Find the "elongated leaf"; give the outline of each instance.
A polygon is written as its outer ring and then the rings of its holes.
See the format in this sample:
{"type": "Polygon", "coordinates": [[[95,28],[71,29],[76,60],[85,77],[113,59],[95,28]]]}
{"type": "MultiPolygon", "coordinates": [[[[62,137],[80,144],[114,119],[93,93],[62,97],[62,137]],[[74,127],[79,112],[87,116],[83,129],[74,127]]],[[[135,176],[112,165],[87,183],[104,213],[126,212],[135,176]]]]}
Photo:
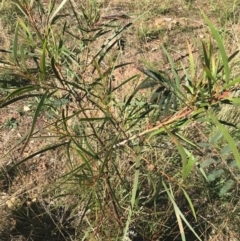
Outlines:
{"type": "Polygon", "coordinates": [[[90,172],[92,177],[94,176],[93,170],[90,162],[87,157],[83,154],[85,152],[83,152],[79,149],[75,148],[77,149],[75,149],[76,151],[82,159],[90,172]]]}
{"type": "Polygon", "coordinates": [[[184,174],[185,174],[184,180],[186,180],[186,179],[189,175],[193,167],[197,161],[197,160],[193,155],[193,154],[189,152],[189,151],[185,149],[186,154],[187,152],[188,160],[187,165],[186,165],[184,174]]]}
{"type": "Polygon", "coordinates": [[[199,150],[200,151],[198,146],[191,141],[186,138],[182,135],[178,134],[180,133],[176,133],[174,134],[185,142],[189,144],[193,147],[199,150]]]}
{"type": "MultiPolygon", "coordinates": [[[[236,51],[228,57],[228,62],[229,62],[236,57],[239,52],[239,50],[236,51]]],[[[218,69],[217,73],[220,73],[224,67],[223,65],[218,69]]]]}
{"type": "Polygon", "coordinates": [[[70,15],[68,14],[62,14],[54,16],[51,22],[51,25],[55,24],[58,20],[59,19],[64,18],[70,15]]]}
{"type": "Polygon", "coordinates": [[[112,154],[113,148],[117,142],[117,141],[119,137],[117,134],[114,139],[111,142],[110,146],[109,146],[104,158],[101,168],[99,170],[99,176],[101,176],[103,174],[104,170],[105,167],[112,154]]]}
{"type": "Polygon", "coordinates": [[[198,162],[196,162],[196,166],[197,166],[199,171],[200,171],[204,178],[206,182],[209,182],[208,178],[202,166],[200,165],[203,165],[198,162]]]}
{"type": "Polygon", "coordinates": [[[193,165],[195,162],[193,164],[193,160],[189,158],[189,161],[187,157],[191,155],[190,154],[182,145],[172,133],[165,127],[165,130],[171,138],[174,143],[176,146],[180,155],[181,155],[182,163],[182,175],[183,181],[185,181],[189,174],[193,165]],[[187,155],[188,153],[188,156],[187,155]]]}
{"type": "Polygon", "coordinates": [[[163,134],[166,133],[165,129],[167,128],[162,128],[164,127],[158,129],[158,130],[151,132],[148,138],[148,140],[149,140],[155,136],[160,134],[163,133],[163,134]]]}
{"type": "Polygon", "coordinates": [[[124,107],[123,111],[130,105],[132,100],[136,94],[137,94],[138,90],[136,87],[126,102],[124,107]]]}
{"type": "MultiPolygon", "coordinates": [[[[94,57],[93,60],[96,59],[96,58],[104,49],[108,44],[122,32],[126,29],[132,25],[132,23],[129,23],[127,24],[115,32],[115,34],[114,34],[105,41],[103,45],[102,45],[97,53],[94,57]]],[[[105,56],[105,54],[102,55],[105,56]]]]}
{"type": "Polygon", "coordinates": [[[10,0],[14,3],[15,3],[22,13],[26,16],[28,16],[28,15],[24,7],[20,2],[19,0],[10,0]]]}
{"type": "Polygon", "coordinates": [[[39,86],[35,86],[29,85],[31,86],[26,86],[19,88],[16,90],[10,93],[8,96],[4,98],[4,102],[6,102],[6,101],[15,97],[29,92],[30,93],[36,90],[39,90],[39,86]]]}
{"type": "Polygon", "coordinates": [[[116,91],[118,89],[127,83],[131,81],[137,80],[141,77],[138,75],[134,75],[132,76],[119,84],[119,85],[112,89],[112,92],[116,91]]]}
{"type": "MultiPolygon", "coordinates": [[[[202,241],[200,237],[197,234],[193,228],[190,224],[186,219],[181,211],[177,205],[174,199],[173,193],[171,187],[171,185],[169,189],[168,189],[165,183],[164,182],[163,180],[162,183],[172,204],[173,204],[176,215],[177,216],[178,214],[181,218],[189,228],[198,240],[202,241]],[[170,189],[170,191],[168,190],[170,189]]],[[[179,230],[183,232],[181,232],[182,238],[184,234],[184,230],[179,230]]]]}
{"type": "MultiPolygon", "coordinates": [[[[203,66],[204,70],[206,74],[209,79],[214,81],[215,83],[216,81],[216,80],[212,74],[211,70],[206,66],[203,66]]],[[[212,88],[212,86],[211,81],[209,85],[211,86],[208,88],[212,88]]]]}
{"type": "Polygon", "coordinates": [[[13,166],[6,171],[9,172],[10,172],[20,165],[28,160],[29,160],[38,155],[46,152],[50,150],[54,150],[59,147],[66,145],[68,145],[68,142],[64,142],[62,143],[61,143],[49,146],[34,153],[21,160],[18,162],[13,166]]]}
{"type": "Polygon", "coordinates": [[[63,77],[61,73],[57,67],[57,65],[53,56],[51,59],[51,66],[56,78],[59,80],[62,85],[63,85],[63,77]]]}
{"type": "Polygon", "coordinates": [[[220,36],[218,32],[214,27],[211,22],[203,12],[202,13],[202,14],[210,29],[212,34],[216,41],[218,45],[223,63],[224,66],[225,80],[226,83],[229,83],[230,77],[230,69],[228,63],[228,59],[226,54],[225,49],[220,36]]]}
{"type": "Polygon", "coordinates": [[[50,24],[52,24],[54,18],[63,7],[66,3],[68,0],[62,0],[62,2],[61,3],[52,15],[49,20],[50,24]]]}
{"type": "Polygon", "coordinates": [[[43,46],[41,58],[40,63],[40,67],[42,74],[42,80],[44,80],[45,82],[46,78],[46,53],[47,39],[45,39],[43,46]]]}
{"type": "MultiPolygon", "coordinates": [[[[102,63],[101,62],[107,54],[114,46],[115,45],[119,42],[119,39],[114,40],[116,41],[112,41],[114,42],[110,44],[101,55],[98,60],[98,64],[102,63]]],[[[93,39],[92,41],[94,41],[93,39]]]]}
{"type": "Polygon", "coordinates": [[[223,120],[219,120],[219,124],[220,123],[224,125],[228,125],[226,126],[237,128],[237,125],[223,120]]]}
{"type": "Polygon", "coordinates": [[[171,81],[167,80],[167,78],[161,73],[159,72],[161,71],[157,71],[150,69],[143,70],[139,68],[139,70],[145,74],[150,77],[157,82],[155,83],[158,84],[163,84],[166,88],[171,89],[171,87],[166,85],[171,81]]]}
{"type": "Polygon", "coordinates": [[[22,44],[20,47],[21,62],[22,66],[22,67],[26,72],[27,70],[26,59],[25,56],[26,58],[26,53],[24,52],[24,48],[22,44]]]}
{"type": "Polygon", "coordinates": [[[36,97],[42,96],[42,94],[25,94],[27,95],[22,95],[14,98],[7,101],[4,101],[0,100],[0,108],[2,108],[14,103],[20,100],[23,100],[27,98],[36,97]]]}
{"type": "MultiPolygon", "coordinates": [[[[82,157],[84,157],[83,153],[82,155],[82,152],[91,157],[95,159],[99,159],[99,158],[95,152],[93,153],[88,150],[87,150],[80,145],[74,138],[72,134],[69,132],[68,127],[66,121],[67,119],[65,118],[64,111],[62,111],[62,119],[64,126],[64,128],[71,140],[76,146],[75,149],[79,154],[81,154],[82,157]]],[[[88,164],[88,161],[87,162],[88,164]]],[[[89,167],[90,169],[90,166],[89,167]]]]}
{"type": "Polygon", "coordinates": [[[182,190],[186,198],[191,209],[193,215],[196,221],[197,221],[197,217],[196,214],[195,209],[191,200],[189,196],[186,191],[182,188],[182,190]]]}
{"type": "Polygon", "coordinates": [[[231,81],[227,84],[226,84],[225,88],[228,89],[233,86],[240,83],[240,77],[238,78],[237,78],[231,81]]]}
{"type": "Polygon", "coordinates": [[[230,104],[235,104],[239,105],[240,103],[240,98],[239,98],[231,97],[233,98],[228,98],[228,100],[232,103],[230,104]]]}
{"type": "Polygon", "coordinates": [[[191,46],[188,40],[187,39],[187,43],[189,58],[189,60],[191,72],[191,78],[193,79],[195,76],[195,68],[193,55],[191,46]]]}
{"type": "Polygon", "coordinates": [[[173,85],[175,91],[180,90],[180,78],[177,73],[175,64],[172,58],[164,46],[163,45],[163,49],[168,58],[170,64],[172,69],[173,75],[174,73],[175,81],[175,85],[173,85]]]}
{"type": "Polygon", "coordinates": [[[180,155],[181,155],[182,163],[182,176],[183,180],[186,180],[187,176],[188,172],[187,174],[187,164],[188,162],[186,153],[184,148],[180,142],[176,140],[176,139],[175,137],[175,141],[174,141],[180,155]]]}
{"type": "Polygon", "coordinates": [[[211,67],[210,64],[210,60],[212,53],[212,46],[211,39],[208,44],[208,45],[203,43],[202,41],[202,45],[204,59],[204,63],[206,67],[207,66],[210,70],[211,67]]]}
{"type": "Polygon", "coordinates": [[[18,62],[17,58],[18,56],[18,36],[19,26],[19,22],[17,22],[15,30],[15,32],[13,44],[13,55],[14,63],[17,64],[18,62]]]}
{"type": "Polygon", "coordinates": [[[27,33],[27,37],[32,41],[33,41],[33,39],[30,29],[29,29],[21,18],[19,18],[19,23],[26,32],[27,33]]]}
{"type": "Polygon", "coordinates": [[[228,142],[232,152],[235,158],[235,160],[240,170],[240,155],[239,153],[235,142],[231,136],[226,128],[221,124],[220,123],[211,111],[210,110],[207,112],[210,118],[213,122],[218,128],[222,133],[224,137],[227,141],[228,142]]]}
{"type": "MultiPolygon", "coordinates": [[[[167,96],[164,92],[165,89],[166,91],[166,88],[162,86],[158,88],[157,89],[152,95],[150,99],[150,103],[159,103],[160,106],[162,104],[161,101],[164,103],[166,98],[167,98],[167,96]],[[160,101],[158,100],[161,99],[160,101]]],[[[169,94],[171,94],[169,90],[168,93],[169,94]]]]}
{"type": "Polygon", "coordinates": [[[127,236],[127,232],[128,232],[131,219],[131,218],[133,211],[134,206],[136,199],[136,197],[138,186],[140,171],[139,172],[140,160],[140,155],[138,155],[135,162],[135,170],[133,186],[132,191],[131,202],[131,206],[129,208],[128,213],[128,217],[125,225],[123,239],[122,237],[122,241],[125,241],[127,236]]]}
{"type": "Polygon", "coordinates": [[[138,90],[148,88],[155,87],[153,86],[159,85],[159,82],[156,81],[148,78],[146,79],[141,83],[138,85],[136,89],[138,90]]]}
{"type": "Polygon", "coordinates": [[[23,153],[23,152],[29,141],[34,130],[35,126],[36,123],[41,110],[44,104],[45,100],[49,94],[47,90],[44,95],[42,97],[38,105],[34,115],[30,131],[29,132],[29,133],[23,148],[22,149],[21,153],[23,153]]]}
{"type": "Polygon", "coordinates": [[[212,97],[212,89],[213,83],[211,82],[216,82],[216,81],[213,76],[211,72],[206,65],[205,67],[204,65],[204,70],[207,77],[208,85],[208,89],[209,97],[212,97]]]}

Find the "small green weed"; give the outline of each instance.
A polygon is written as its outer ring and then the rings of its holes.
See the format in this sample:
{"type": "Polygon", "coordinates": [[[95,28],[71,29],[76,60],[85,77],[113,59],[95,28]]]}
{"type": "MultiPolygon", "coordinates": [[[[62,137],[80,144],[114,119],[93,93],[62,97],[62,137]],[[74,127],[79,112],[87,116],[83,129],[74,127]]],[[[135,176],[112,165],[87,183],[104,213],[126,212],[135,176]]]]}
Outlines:
{"type": "Polygon", "coordinates": [[[16,118],[10,117],[12,118],[8,118],[6,122],[1,126],[1,128],[5,128],[10,129],[17,128],[19,124],[16,118]]]}

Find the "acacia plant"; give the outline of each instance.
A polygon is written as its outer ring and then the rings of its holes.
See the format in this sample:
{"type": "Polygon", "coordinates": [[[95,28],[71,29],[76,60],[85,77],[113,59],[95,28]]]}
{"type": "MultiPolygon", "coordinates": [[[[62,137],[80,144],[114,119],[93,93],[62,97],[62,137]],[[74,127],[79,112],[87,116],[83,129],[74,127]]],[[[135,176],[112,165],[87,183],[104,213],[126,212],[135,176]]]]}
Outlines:
{"type": "MultiPolygon", "coordinates": [[[[97,3],[91,0],[76,5],[75,1],[63,0],[58,6],[57,1],[52,1],[46,6],[39,1],[13,0],[20,11],[18,17],[11,49],[1,49],[1,83],[6,92],[0,103],[2,108],[21,101],[34,100],[31,128],[21,140],[21,154],[30,143],[31,138],[38,138],[41,130],[45,130],[53,134],[45,138],[46,145],[38,151],[20,159],[6,171],[8,173],[42,153],[64,147],[67,160],[68,171],[50,185],[42,195],[42,201],[36,209],[50,213],[50,219],[36,211],[26,216],[26,206],[20,211],[14,209],[13,214],[21,217],[20,221],[27,223],[32,232],[27,232],[33,239],[44,234],[53,235],[59,234],[59,239],[84,240],[124,240],[128,237],[138,236],[145,240],[156,240],[161,238],[181,236],[182,240],[186,240],[190,232],[197,240],[204,240],[203,233],[195,229],[198,211],[193,200],[204,196],[203,191],[210,182],[216,179],[218,174],[213,172],[207,173],[199,163],[198,156],[205,155],[199,145],[185,135],[187,129],[191,124],[203,122],[217,127],[221,136],[229,147],[228,154],[233,156],[237,166],[240,167],[240,158],[236,143],[223,124],[216,116],[216,109],[223,104],[235,105],[239,103],[239,98],[231,98],[231,93],[237,89],[239,78],[232,79],[229,63],[235,58],[237,51],[228,58],[219,34],[207,17],[203,15],[220,53],[215,55],[212,42],[202,44],[202,68],[196,68],[191,45],[187,42],[189,66],[181,64],[179,69],[166,48],[163,48],[172,69],[160,71],[157,66],[147,66],[139,69],[139,75],[132,76],[113,87],[114,71],[131,63],[119,63],[117,55],[113,62],[105,60],[113,53],[113,47],[120,44],[122,33],[135,22],[124,15],[112,15],[101,17],[97,3]],[[57,223],[56,206],[48,208],[44,199],[48,195],[64,203],[68,203],[71,211],[65,210],[66,216],[57,214],[68,222],[57,223]],[[120,101],[117,96],[121,88],[132,82],[140,82],[140,73],[147,77],[135,89],[130,96],[124,96],[120,101]],[[148,102],[138,92],[151,87],[155,88],[148,102]],[[199,187],[199,195],[194,197],[196,177],[200,180],[204,179],[199,187]],[[44,222],[50,222],[55,232],[44,232],[44,222]],[[40,131],[37,127],[38,121],[43,117],[48,119],[40,131]],[[35,222],[35,216],[41,217],[49,221],[35,222]],[[120,20],[125,19],[124,25],[120,20]],[[43,232],[37,233],[40,228],[43,232]]],[[[219,188],[219,192],[223,197],[232,187],[235,182],[229,182],[219,188]]]]}

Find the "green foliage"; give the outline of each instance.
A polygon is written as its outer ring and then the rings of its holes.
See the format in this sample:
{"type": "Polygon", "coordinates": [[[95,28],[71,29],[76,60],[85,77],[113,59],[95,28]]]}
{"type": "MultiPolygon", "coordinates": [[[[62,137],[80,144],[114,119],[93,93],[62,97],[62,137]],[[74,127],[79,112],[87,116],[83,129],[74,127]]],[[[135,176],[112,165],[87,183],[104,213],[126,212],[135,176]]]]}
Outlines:
{"type": "Polygon", "coordinates": [[[130,96],[125,96],[121,101],[117,100],[118,91],[129,83],[139,79],[139,75],[135,75],[112,87],[114,71],[129,64],[115,61],[106,65],[105,59],[111,55],[114,47],[121,39],[121,34],[133,23],[121,24],[113,18],[106,22],[101,19],[97,3],[91,0],[82,3],[77,10],[72,2],[64,0],[57,6],[56,1],[50,2],[46,9],[40,1],[13,1],[24,16],[18,16],[11,49],[1,50],[5,55],[0,60],[4,64],[0,79],[1,86],[7,90],[0,101],[0,107],[4,108],[20,101],[34,101],[32,121],[29,130],[20,141],[22,154],[32,138],[40,137],[36,126],[43,116],[48,118],[48,123],[42,129],[58,138],[56,142],[46,146],[15,163],[6,173],[26,163],[33,158],[48,151],[64,147],[68,163],[67,171],[46,191],[47,195],[53,195],[54,199],[69,203],[73,211],[64,210],[63,215],[56,214],[61,207],[47,207],[37,203],[33,207],[24,205],[18,210],[13,210],[13,214],[21,224],[33,228],[26,231],[28,236],[40,236],[40,239],[46,239],[45,221],[50,225],[53,233],[47,235],[59,235],[60,239],[70,239],[73,229],[77,234],[75,240],[93,240],[97,237],[107,240],[125,240],[132,227],[142,239],[165,238],[173,225],[178,224],[178,229],[173,229],[172,239],[180,234],[183,241],[188,239],[188,232],[192,233],[197,240],[202,240],[201,234],[195,228],[193,224],[198,218],[198,212],[194,199],[201,199],[205,188],[217,194],[218,198],[226,198],[234,187],[236,180],[223,168],[208,168],[215,162],[211,157],[207,158],[200,164],[199,155],[206,156],[200,145],[186,135],[186,129],[192,124],[202,122],[207,125],[215,125],[220,132],[206,145],[216,144],[220,150],[219,140],[228,145],[228,150],[223,152],[233,156],[238,167],[240,159],[237,143],[213,112],[221,103],[238,104],[238,99],[234,99],[228,94],[239,82],[239,78],[232,79],[230,63],[237,54],[233,53],[228,59],[221,37],[208,18],[202,14],[218,46],[219,54],[215,55],[212,41],[202,43],[202,69],[197,69],[191,46],[187,41],[189,61],[188,67],[182,63],[180,71],[168,50],[163,48],[169,63],[170,71],[163,71],[149,65],[139,69],[146,77],[135,89],[130,96]],[[148,89],[154,89],[148,101],[139,92],[148,89]],[[41,22],[35,21],[34,9],[38,9],[41,17],[41,22]],[[194,191],[198,189],[196,180],[202,180],[202,174],[204,178],[199,188],[199,196],[194,191]],[[68,226],[73,217],[77,220],[70,232],[68,226]],[[67,222],[58,223],[59,218],[67,222]],[[70,10],[64,12],[67,5],[70,10]],[[189,212],[183,210],[186,206],[189,212]]]}
{"type": "MultiPolygon", "coordinates": [[[[150,134],[149,138],[153,141],[156,136],[165,132],[176,146],[182,161],[182,179],[183,183],[190,177],[190,173],[194,165],[198,163],[194,154],[185,149],[181,143],[198,149],[198,146],[186,138],[177,134],[177,131],[182,129],[190,123],[203,119],[206,123],[213,124],[218,128],[220,134],[219,138],[223,137],[228,144],[238,166],[240,158],[237,144],[228,132],[226,128],[218,121],[212,110],[223,102],[228,102],[229,94],[229,86],[233,87],[240,82],[238,79],[231,79],[229,63],[236,55],[239,52],[237,51],[228,58],[220,36],[208,18],[203,13],[203,16],[208,25],[213,36],[217,43],[221,60],[216,58],[213,53],[213,47],[211,41],[207,44],[203,43],[203,64],[202,75],[195,69],[195,65],[190,44],[188,42],[190,74],[187,72],[185,67],[182,64],[182,69],[184,73],[183,77],[180,76],[180,72],[177,68],[173,60],[165,48],[164,49],[171,66],[171,77],[165,78],[170,74],[163,71],[156,70],[156,68],[140,70],[148,76],[136,89],[134,93],[143,88],[151,88],[157,85],[159,86],[151,97],[150,102],[156,101],[158,105],[152,106],[153,109],[157,108],[159,112],[158,118],[160,117],[160,124],[147,131],[145,131],[135,136],[136,137],[143,135],[150,134]],[[170,105],[170,99],[173,103],[170,105]]],[[[213,169],[207,176],[201,166],[200,168],[203,175],[209,183],[215,183],[213,187],[208,189],[213,191],[221,198],[229,196],[229,191],[234,188],[234,182],[232,178],[227,176],[223,177],[225,173],[224,169],[213,169]]],[[[182,220],[191,228],[187,222],[183,219],[182,214],[167,189],[165,184],[165,189],[174,207],[179,227],[181,231],[182,240],[186,240],[184,232],[182,220]]],[[[211,164],[208,158],[208,163],[205,161],[207,165],[211,164]]],[[[195,235],[200,240],[201,240],[196,233],[195,235]]],[[[192,200],[188,196],[187,200],[192,200]]],[[[235,100],[230,103],[234,104],[235,100]]],[[[190,203],[192,208],[194,206],[190,203]]],[[[194,209],[191,210],[195,213],[194,209]]]]}
{"type": "Polygon", "coordinates": [[[9,128],[7,129],[17,128],[18,124],[18,123],[17,119],[16,119],[12,117],[12,118],[7,119],[7,121],[0,127],[3,128],[9,128]]]}

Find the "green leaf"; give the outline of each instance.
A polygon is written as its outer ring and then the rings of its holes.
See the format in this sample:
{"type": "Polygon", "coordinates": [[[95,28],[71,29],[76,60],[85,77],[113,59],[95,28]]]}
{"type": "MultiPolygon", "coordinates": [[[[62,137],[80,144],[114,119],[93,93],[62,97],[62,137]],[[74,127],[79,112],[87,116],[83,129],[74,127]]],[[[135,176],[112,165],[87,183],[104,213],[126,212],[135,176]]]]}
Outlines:
{"type": "Polygon", "coordinates": [[[221,132],[219,132],[221,131],[217,132],[211,137],[210,138],[209,142],[210,140],[210,143],[217,144],[217,143],[222,137],[223,136],[221,132]]]}
{"type": "Polygon", "coordinates": [[[62,85],[63,85],[63,81],[62,76],[58,69],[56,67],[56,63],[54,57],[52,57],[51,60],[51,66],[56,78],[59,80],[62,85]]]}
{"type": "Polygon", "coordinates": [[[40,67],[42,74],[42,80],[44,80],[45,82],[46,78],[46,53],[47,39],[45,39],[44,42],[42,52],[40,63],[40,67]]]}
{"type": "Polygon", "coordinates": [[[15,3],[22,13],[26,16],[28,16],[28,15],[24,7],[20,2],[19,0],[10,0],[15,3]]]}
{"type": "MultiPolygon", "coordinates": [[[[30,139],[35,127],[35,125],[37,121],[39,115],[44,104],[45,100],[48,97],[46,96],[50,96],[49,95],[47,90],[44,95],[42,97],[39,103],[35,112],[31,126],[31,128],[28,134],[28,136],[25,143],[23,148],[21,152],[23,153],[24,150],[30,139]]],[[[52,92],[51,94],[53,94],[52,92]]]]}
{"type": "Polygon", "coordinates": [[[227,145],[223,147],[220,153],[221,153],[221,156],[225,156],[229,155],[229,154],[231,150],[229,145],[227,145]]]}
{"type": "Polygon", "coordinates": [[[187,170],[187,164],[188,162],[186,153],[184,148],[179,141],[175,140],[175,143],[179,153],[181,155],[182,165],[182,176],[183,180],[186,180],[187,176],[188,176],[187,173],[188,175],[187,170]]]}
{"type": "MultiPolygon", "coordinates": [[[[156,84],[161,84],[165,85],[170,81],[163,75],[164,74],[159,72],[161,71],[157,71],[152,69],[148,69],[144,70],[139,68],[139,70],[145,74],[150,77],[154,80],[155,80],[156,84]]],[[[170,86],[165,86],[168,87],[170,90],[170,86]]],[[[150,85],[149,87],[151,87],[150,85]]]]}
{"type": "Polygon", "coordinates": [[[191,78],[194,79],[195,75],[195,70],[194,59],[191,46],[188,40],[187,41],[188,50],[189,56],[189,60],[191,72],[191,78]]]}
{"type": "Polygon", "coordinates": [[[29,85],[31,86],[26,86],[19,88],[16,90],[12,92],[5,98],[4,97],[4,102],[6,102],[6,101],[15,97],[29,92],[30,93],[34,91],[35,90],[39,90],[39,86],[35,86],[29,85]]]}
{"type": "Polygon", "coordinates": [[[189,152],[189,151],[185,149],[186,152],[188,156],[188,159],[187,164],[185,168],[184,175],[184,180],[186,180],[186,179],[189,175],[191,171],[193,166],[194,166],[197,161],[197,160],[193,155],[193,154],[189,152]]]}
{"type": "Polygon", "coordinates": [[[27,33],[27,37],[32,41],[33,41],[33,39],[30,29],[29,29],[21,18],[19,18],[19,23],[26,32],[27,33]]]}
{"type": "MultiPolygon", "coordinates": [[[[215,83],[216,81],[216,80],[212,74],[211,70],[206,66],[203,66],[205,72],[208,78],[214,81],[215,83]]],[[[212,86],[210,81],[210,83],[209,86],[210,84],[209,88],[212,89],[212,86]]]]}
{"type": "Polygon", "coordinates": [[[14,98],[7,101],[4,101],[4,102],[0,100],[0,108],[2,108],[14,103],[20,100],[21,100],[33,97],[38,97],[43,95],[41,94],[26,94],[28,95],[24,95],[18,96],[14,98]]]}
{"type": "Polygon", "coordinates": [[[87,167],[90,172],[92,177],[94,176],[94,175],[91,163],[90,162],[87,157],[88,156],[85,156],[83,152],[79,149],[78,148],[74,148],[81,158],[87,167]]]}
{"type": "Polygon", "coordinates": [[[58,99],[53,102],[52,105],[55,107],[59,107],[67,104],[71,101],[69,99],[61,98],[63,99],[58,99]]]}
{"type": "Polygon", "coordinates": [[[139,177],[140,173],[139,166],[140,168],[140,155],[137,155],[137,157],[135,163],[135,169],[134,180],[133,184],[131,200],[131,204],[128,211],[128,217],[125,226],[124,230],[124,234],[122,240],[125,241],[127,236],[127,232],[128,232],[131,219],[131,218],[133,211],[134,205],[136,200],[136,196],[138,188],[139,177]]]}
{"type": "Polygon", "coordinates": [[[192,146],[193,147],[197,149],[200,148],[198,146],[191,141],[186,138],[182,135],[178,134],[180,133],[176,133],[174,134],[185,142],[192,146]]]}
{"type": "MultiPolygon", "coordinates": [[[[73,135],[69,132],[67,122],[67,120],[69,119],[65,118],[64,111],[62,111],[62,119],[64,126],[64,128],[71,140],[76,146],[75,149],[78,153],[79,154],[80,154],[83,159],[84,155],[83,153],[84,153],[88,156],[89,156],[95,159],[99,159],[99,158],[95,152],[91,152],[92,150],[91,148],[91,151],[90,151],[85,148],[83,148],[81,144],[78,143],[78,141],[76,141],[73,135]]],[[[87,165],[88,163],[89,168],[91,167],[89,165],[87,159],[86,160],[87,165]]]]}
{"type": "MultiPolygon", "coordinates": [[[[132,23],[129,23],[127,24],[118,30],[103,43],[103,45],[102,45],[97,53],[93,58],[93,62],[95,60],[98,55],[100,55],[100,54],[105,48],[105,47],[109,45],[110,42],[111,44],[111,41],[119,35],[119,34],[132,25],[132,23]]],[[[107,53],[103,53],[102,56],[105,56],[106,54],[107,53]]]]}
{"type": "Polygon", "coordinates": [[[50,23],[52,24],[52,23],[54,19],[54,18],[63,7],[66,3],[68,0],[62,0],[61,3],[52,15],[49,20],[50,23]]]}
{"type": "MultiPolygon", "coordinates": [[[[240,98],[233,97],[229,97],[228,99],[227,97],[227,100],[229,100],[231,104],[239,105],[240,103],[240,98]]],[[[225,100],[226,100],[226,99],[225,99],[225,100]]]]}
{"type": "Polygon", "coordinates": [[[119,84],[119,85],[113,88],[112,91],[113,92],[120,88],[127,83],[131,81],[138,80],[140,76],[138,75],[134,75],[132,76],[119,84]]]}
{"type": "Polygon", "coordinates": [[[210,29],[210,30],[218,45],[222,59],[224,67],[225,78],[225,82],[228,84],[229,83],[230,75],[230,69],[228,63],[228,59],[226,54],[225,49],[220,36],[218,32],[214,27],[211,22],[203,12],[202,13],[202,14],[210,29]]]}
{"type": "Polygon", "coordinates": [[[192,202],[189,196],[186,191],[182,188],[182,190],[184,194],[184,195],[186,198],[188,202],[191,209],[193,215],[196,221],[197,221],[197,218],[195,210],[192,202]]]}
{"type": "Polygon", "coordinates": [[[237,164],[240,170],[240,155],[237,148],[236,143],[231,136],[225,127],[221,124],[210,110],[207,111],[209,112],[207,112],[210,118],[213,122],[218,128],[220,130],[224,137],[227,141],[228,142],[231,149],[235,158],[237,164]]]}
{"type": "MultiPolygon", "coordinates": [[[[230,57],[228,57],[228,62],[229,62],[236,57],[239,52],[239,50],[237,50],[232,54],[231,53],[230,57]]],[[[224,67],[223,64],[217,71],[217,73],[220,73],[224,67]]]]}
{"type": "MultiPolygon", "coordinates": [[[[185,223],[189,228],[198,240],[202,241],[188,221],[186,219],[181,211],[177,205],[174,199],[174,198],[171,186],[170,186],[169,190],[167,187],[164,181],[162,181],[162,183],[167,194],[170,200],[173,205],[177,219],[179,216],[185,223]]],[[[178,222],[182,239],[182,240],[186,240],[186,239],[185,235],[184,230],[179,219],[178,218],[178,222]]]]}
{"type": "Polygon", "coordinates": [[[218,178],[219,178],[224,174],[224,170],[222,169],[218,169],[220,170],[214,170],[207,176],[209,177],[207,177],[209,182],[213,182],[214,181],[218,178]]]}
{"type": "Polygon", "coordinates": [[[204,168],[209,167],[211,165],[216,163],[216,161],[214,159],[210,158],[207,159],[202,162],[201,163],[201,167],[204,168]]]}
{"type": "Polygon", "coordinates": [[[25,56],[26,58],[26,53],[24,52],[24,48],[22,44],[20,47],[21,60],[22,66],[22,67],[26,72],[27,70],[26,59],[25,56]]]}
{"type": "Polygon", "coordinates": [[[230,179],[226,181],[223,186],[220,190],[219,193],[219,197],[223,197],[229,194],[228,192],[232,189],[235,183],[234,180],[230,179]]]}
{"type": "Polygon", "coordinates": [[[206,65],[209,69],[211,68],[210,63],[210,61],[212,53],[212,46],[211,39],[208,44],[208,46],[202,42],[203,53],[204,57],[204,61],[205,67],[206,65]]]}
{"type": "Polygon", "coordinates": [[[62,146],[64,146],[68,144],[68,142],[64,142],[62,143],[57,144],[50,146],[49,146],[34,153],[19,161],[13,166],[8,169],[7,172],[10,172],[20,165],[28,160],[32,159],[32,158],[48,151],[52,150],[56,150],[56,148],[58,148],[62,146]]]}
{"type": "Polygon", "coordinates": [[[52,25],[56,23],[58,19],[64,18],[70,15],[68,14],[62,14],[54,16],[51,22],[51,26],[52,25]]]}
{"type": "Polygon", "coordinates": [[[208,182],[209,182],[208,178],[205,172],[200,163],[196,162],[196,164],[199,170],[203,176],[207,183],[208,182]]]}
{"type": "Polygon", "coordinates": [[[240,83],[240,78],[237,78],[231,81],[225,85],[225,88],[228,89],[233,86],[240,83]]]}
{"type": "Polygon", "coordinates": [[[19,26],[19,22],[17,22],[15,30],[15,32],[13,44],[13,55],[14,63],[17,64],[18,62],[17,58],[18,56],[18,36],[19,26]]]}
{"type": "Polygon", "coordinates": [[[155,87],[153,86],[159,85],[159,82],[156,81],[148,78],[146,79],[141,83],[139,85],[136,89],[138,90],[148,88],[155,87]]]}
{"type": "Polygon", "coordinates": [[[174,87],[175,91],[179,91],[180,89],[180,78],[176,70],[176,67],[172,58],[164,46],[163,45],[163,49],[168,58],[170,64],[172,69],[172,73],[174,74],[175,80],[175,85],[172,86],[175,87],[175,89],[174,87]]]}

